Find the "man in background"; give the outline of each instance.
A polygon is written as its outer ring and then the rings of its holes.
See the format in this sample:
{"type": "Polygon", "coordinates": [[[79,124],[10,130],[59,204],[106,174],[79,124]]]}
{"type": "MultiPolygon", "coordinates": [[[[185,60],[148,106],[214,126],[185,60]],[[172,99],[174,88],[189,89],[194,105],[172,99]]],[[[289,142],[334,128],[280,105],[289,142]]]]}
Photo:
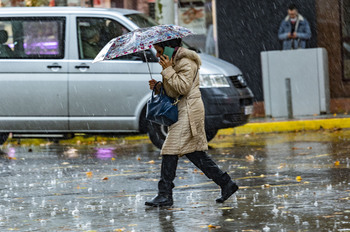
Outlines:
{"type": "Polygon", "coordinates": [[[306,48],[306,41],[311,38],[311,32],[309,24],[307,20],[302,15],[298,13],[298,8],[292,3],[288,8],[288,14],[285,19],[281,22],[278,33],[278,37],[283,43],[283,50],[286,50],[302,48],[306,48]]]}

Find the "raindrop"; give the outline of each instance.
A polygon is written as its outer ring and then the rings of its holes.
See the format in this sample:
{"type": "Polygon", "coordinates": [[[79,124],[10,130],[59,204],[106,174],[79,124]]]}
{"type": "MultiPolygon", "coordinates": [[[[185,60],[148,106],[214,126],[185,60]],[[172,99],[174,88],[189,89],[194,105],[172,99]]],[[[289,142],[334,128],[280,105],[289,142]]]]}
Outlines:
{"type": "Polygon", "coordinates": [[[269,232],[270,231],[270,227],[269,227],[266,225],[263,229],[264,232],[269,232]]]}
{"type": "Polygon", "coordinates": [[[309,223],[306,221],[305,221],[301,224],[304,226],[309,226],[309,223]]]}
{"type": "Polygon", "coordinates": [[[274,207],[272,211],[275,215],[277,215],[279,211],[276,206],[275,204],[274,207]]]}
{"type": "Polygon", "coordinates": [[[319,228],[320,227],[319,220],[316,220],[316,228],[319,228]]]}
{"type": "Polygon", "coordinates": [[[168,222],[171,218],[171,215],[170,217],[169,215],[165,217],[168,222]]]}
{"type": "Polygon", "coordinates": [[[79,214],[79,209],[78,211],[77,207],[74,208],[76,209],[72,211],[72,215],[74,216],[78,216],[79,214]]]}
{"type": "Polygon", "coordinates": [[[300,224],[300,220],[299,216],[295,215],[294,216],[295,222],[296,224],[300,224]]]}
{"type": "Polygon", "coordinates": [[[314,206],[317,207],[318,206],[318,202],[316,201],[315,200],[314,206]]]}
{"type": "Polygon", "coordinates": [[[46,203],[45,199],[43,199],[40,206],[42,208],[44,208],[46,203]]]}
{"type": "Polygon", "coordinates": [[[235,195],[234,194],[232,198],[234,203],[237,203],[237,196],[235,195]]]}
{"type": "Polygon", "coordinates": [[[332,189],[332,185],[330,184],[331,185],[327,185],[327,191],[331,191],[332,189]]]}
{"type": "Polygon", "coordinates": [[[112,224],[114,224],[115,220],[114,222],[114,219],[111,219],[109,222],[112,224]]]}

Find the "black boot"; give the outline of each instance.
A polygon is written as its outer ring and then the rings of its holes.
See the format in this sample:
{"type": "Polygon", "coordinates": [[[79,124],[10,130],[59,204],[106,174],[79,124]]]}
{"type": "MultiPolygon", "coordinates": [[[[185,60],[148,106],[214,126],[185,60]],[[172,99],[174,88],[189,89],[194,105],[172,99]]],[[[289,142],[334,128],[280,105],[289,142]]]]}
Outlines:
{"type": "Polygon", "coordinates": [[[217,201],[215,202],[222,203],[229,198],[232,194],[238,190],[238,186],[233,182],[228,174],[223,172],[208,155],[203,151],[197,151],[186,155],[188,159],[202,171],[208,178],[213,180],[215,183],[221,187],[221,197],[215,200],[217,201]]]}
{"type": "Polygon", "coordinates": [[[161,174],[161,178],[158,184],[158,194],[155,198],[150,201],[145,202],[145,205],[157,207],[164,206],[169,206],[173,205],[172,190],[175,186],[173,183],[174,178],[175,180],[176,171],[178,160],[178,156],[176,155],[163,155],[162,157],[161,174]]]}
{"type": "Polygon", "coordinates": [[[215,200],[217,201],[215,202],[222,203],[225,201],[239,189],[239,187],[231,180],[230,176],[226,173],[224,173],[219,180],[217,184],[221,187],[221,197],[215,200]]]}

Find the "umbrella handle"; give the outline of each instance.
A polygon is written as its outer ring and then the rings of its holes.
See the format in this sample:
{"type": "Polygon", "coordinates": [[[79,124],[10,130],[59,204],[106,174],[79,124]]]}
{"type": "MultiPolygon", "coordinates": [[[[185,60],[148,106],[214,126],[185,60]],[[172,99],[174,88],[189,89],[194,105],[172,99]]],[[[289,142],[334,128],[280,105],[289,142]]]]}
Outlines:
{"type": "Polygon", "coordinates": [[[148,69],[150,74],[151,80],[153,79],[149,64],[147,58],[145,50],[143,50],[143,52],[147,65],[148,69]]]}

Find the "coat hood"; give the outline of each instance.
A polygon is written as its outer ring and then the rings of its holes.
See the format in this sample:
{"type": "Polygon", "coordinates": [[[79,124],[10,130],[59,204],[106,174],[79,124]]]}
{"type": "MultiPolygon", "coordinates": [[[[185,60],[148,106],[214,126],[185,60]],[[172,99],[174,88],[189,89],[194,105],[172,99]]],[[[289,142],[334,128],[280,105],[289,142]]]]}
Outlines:
{"type": "Polygon", "coordinates": [[[186,48],[180,47],[175,56],[175,61],[179,60],[183,58],[187,58],[193,60],[198,66],[199,68],[201,65],[201,60],[198,54],[194,51],[190,50],[186,48]]]}

